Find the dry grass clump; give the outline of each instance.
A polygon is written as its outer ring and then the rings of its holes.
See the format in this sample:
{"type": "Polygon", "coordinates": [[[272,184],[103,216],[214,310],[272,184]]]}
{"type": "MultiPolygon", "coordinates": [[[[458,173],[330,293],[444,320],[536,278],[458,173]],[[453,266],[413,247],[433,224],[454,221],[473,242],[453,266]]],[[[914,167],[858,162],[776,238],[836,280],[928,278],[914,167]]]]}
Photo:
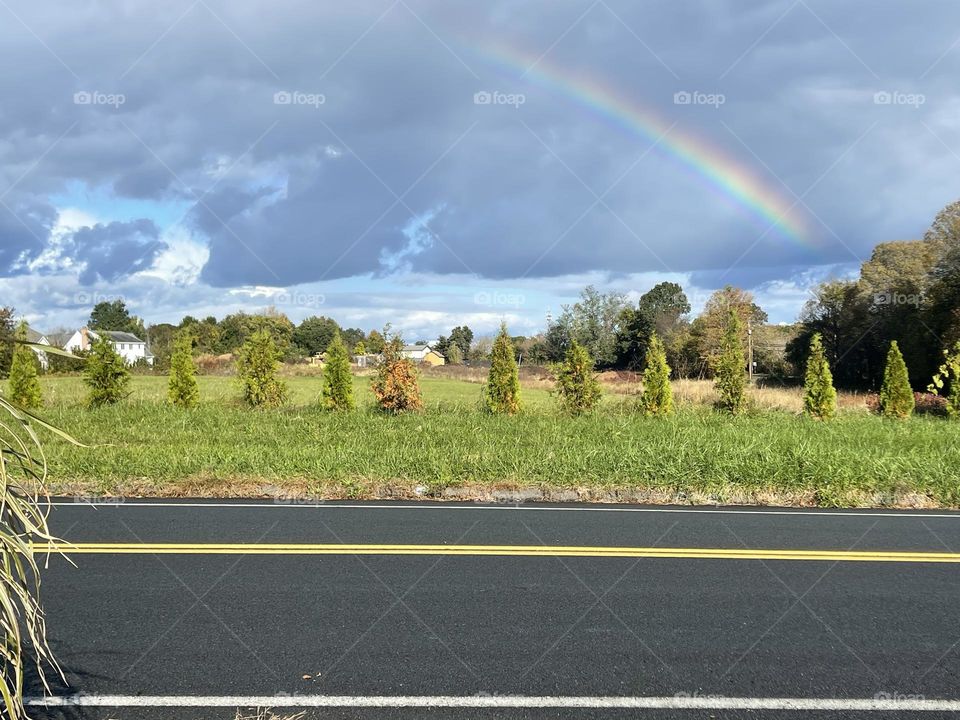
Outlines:
{"type": "Polygon", "coordinates": [[[257,708],[253,714],[244,714],[239,708],[236,713],[235,720],[302,720],[306,715],[305,711],[288,715],[279,715],[275,713],[269,708],[257,708]]]}

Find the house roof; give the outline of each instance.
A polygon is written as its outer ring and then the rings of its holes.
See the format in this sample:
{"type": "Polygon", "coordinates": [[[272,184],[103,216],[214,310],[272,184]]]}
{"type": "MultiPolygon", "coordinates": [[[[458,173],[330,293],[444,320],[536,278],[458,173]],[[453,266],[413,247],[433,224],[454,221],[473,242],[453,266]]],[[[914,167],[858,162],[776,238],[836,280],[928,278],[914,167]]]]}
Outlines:
{"type": "Polygon", "coordinates": [[[97,332],[90,330],[90,334],[95,336],[102,335],[114,342],[135,343],[142,343],[145,342],[131,333],[116,331],[101,331],[97,332]]]}
{"type": "Polygon", "coordinates": [[[402,348],[404,352],[416,352],[429,351],[441,357],[446,357],[441,353],[429,344],[416,344],[414,345],[406,345],[402,348]]]}
{"type": "Polygon", "coordinates": [[[46,336],[51,345],[63,348],[74,334],[74,331],[65,331],[63,332],[51,333],[46,336]]]}
{"type": "Polygon", "coordinates": [[[39,343],[46,337],[42,334],[31,327],[27,325],[26,332],[26,338],[28,342],[35,343],[39,343]]]}

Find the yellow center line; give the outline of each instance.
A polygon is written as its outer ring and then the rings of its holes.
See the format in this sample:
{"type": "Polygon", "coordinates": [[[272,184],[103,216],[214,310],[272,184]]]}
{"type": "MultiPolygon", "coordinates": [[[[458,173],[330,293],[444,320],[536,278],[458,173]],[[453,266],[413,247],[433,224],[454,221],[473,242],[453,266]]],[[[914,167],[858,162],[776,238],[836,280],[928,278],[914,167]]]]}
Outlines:
{"type": "Polygon", "coordinates": [[[202,555],[432,555],[531,557],[597,557],[756,560],[960,563],[960,553],[883,551],[848,551],[809,549],[773,549],[583,546],[396,544],[345,544],[181,543],[61,543],[34,545],[35,553],[51,551],[69,554],[161,554],[202,555]]]}

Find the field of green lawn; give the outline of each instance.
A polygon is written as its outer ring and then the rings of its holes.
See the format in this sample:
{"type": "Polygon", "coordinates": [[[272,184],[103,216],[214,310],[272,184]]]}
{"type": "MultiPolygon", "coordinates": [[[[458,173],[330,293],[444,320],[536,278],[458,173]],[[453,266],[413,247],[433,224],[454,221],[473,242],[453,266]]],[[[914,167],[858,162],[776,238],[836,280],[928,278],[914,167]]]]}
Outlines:
{"type": "Polygon", "coordinates": [[[137,375],[126,403],[96,410],[85,407],[83,382],[77,377],[44,377],[45,417],[93,447],[80,449],[52,436],[45,438],[54,493],[220,496],[279,494],[315,497],[488,497],[491,488],[538,489],[547,499],[562,491],[591,499],[841,505],[960,505],[960,423],[919,416],[905,422],[890,421],[863,412],[845,413],[831,423],[816,422],[787,411],[765,410],[732,419],[704,407],[684,406],[670,419],[647,419],[633,412],[630,397],[608,396],[597,413],[580,419],[560,416],[547,389],[524,387],[524,413],[513,417],[491,416],[479,411],[480,384],[428,376],[421,379],[426,411],[394,418],[374,411],[367,378],[355,378],[359,408],[348,415],[325,412],[318,407],[319,378],[287,377],[292,403],[280,410],[250,410],[239,404],[231,377],[200,376],[202,403],[197,410],[181,411],[165,404],[166,378],[137,375]]]}

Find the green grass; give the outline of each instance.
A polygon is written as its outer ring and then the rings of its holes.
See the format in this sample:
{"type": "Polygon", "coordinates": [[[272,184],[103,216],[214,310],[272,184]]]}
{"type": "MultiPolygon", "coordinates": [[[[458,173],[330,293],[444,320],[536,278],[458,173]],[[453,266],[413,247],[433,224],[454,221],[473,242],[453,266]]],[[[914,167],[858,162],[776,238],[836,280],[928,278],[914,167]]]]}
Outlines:
{"type": "Polygon", "coordinates": [[[135,377],[131,399],[120,405],[92,411],[83,406],[83,386],[78,378],[43,378],[47,406],[43,415],[88,443],[110,443],[83,450],[51,437],[47,448],[55,489],[104,493],[192,494],[213,495],[256,493],[263,483],[307,493],[361,496],[388,485],[402,494],[421,484],[433,492],[462,485],[523,487],[586,488],[596,497],[607,491],[643,490],[663,496],[719,501],[814,502],[821,505],[884,504],[915,493],[943,506],[960,505],[960,423],[921,416],[901,423],[862,413],[846,413],[832,423],[820,423],[782,411],[765,411],[733,419],[703,408],[687,407],[669,419],[647,419],[629,411],[628,400],[609,397],[596,415],[574,419],[559,416],[547,390],[524,387],[525,413],[515,417],[494,417],[478,411],[479,384],[425,377],[422,382],[426,412],[392,418],[374,412],[366,378],[356,378],[360,410],[344,415],[322,412],[317,406],[318,378],[288,378],[293,404],[278,411],[251,411],[239,405],[231,378],[199,377],[203,404],[195,411],[179,411],[165,404],[165,377],[135,377]]]}
{"type": "MultiPolygon", "coordinates": [[[[420,382],[427,410],[472,409],[479,405],[481,384],[445,378],[422,377],[420,382]]],[[[50,376],[41,379],[45,403],[50,408],[83,406],[86,398],[86,389],[80,376],[50,376]]],[[[239,406],[239,391],[233,377],[221,376],[198,376],[202,405],[212,407],[239,406]]],[[[131,378],[131,393],[126,404],[141,405],[166,402],[167,377],[136,375],[131,378]]],[[[284,377],[289,389],[291,408],[304,407],[317,403],[321,388],[320,376],[284,377]]],[[[531,410],[542,411],[551,409],[554,403],[549,391],[537,388],[525,389],[523,397],[525,406],[531,410]]],[[[355,397],[359,406],[372,405],[373,397],[370,388],[370,378],[354,376],[355,397]]]]}

